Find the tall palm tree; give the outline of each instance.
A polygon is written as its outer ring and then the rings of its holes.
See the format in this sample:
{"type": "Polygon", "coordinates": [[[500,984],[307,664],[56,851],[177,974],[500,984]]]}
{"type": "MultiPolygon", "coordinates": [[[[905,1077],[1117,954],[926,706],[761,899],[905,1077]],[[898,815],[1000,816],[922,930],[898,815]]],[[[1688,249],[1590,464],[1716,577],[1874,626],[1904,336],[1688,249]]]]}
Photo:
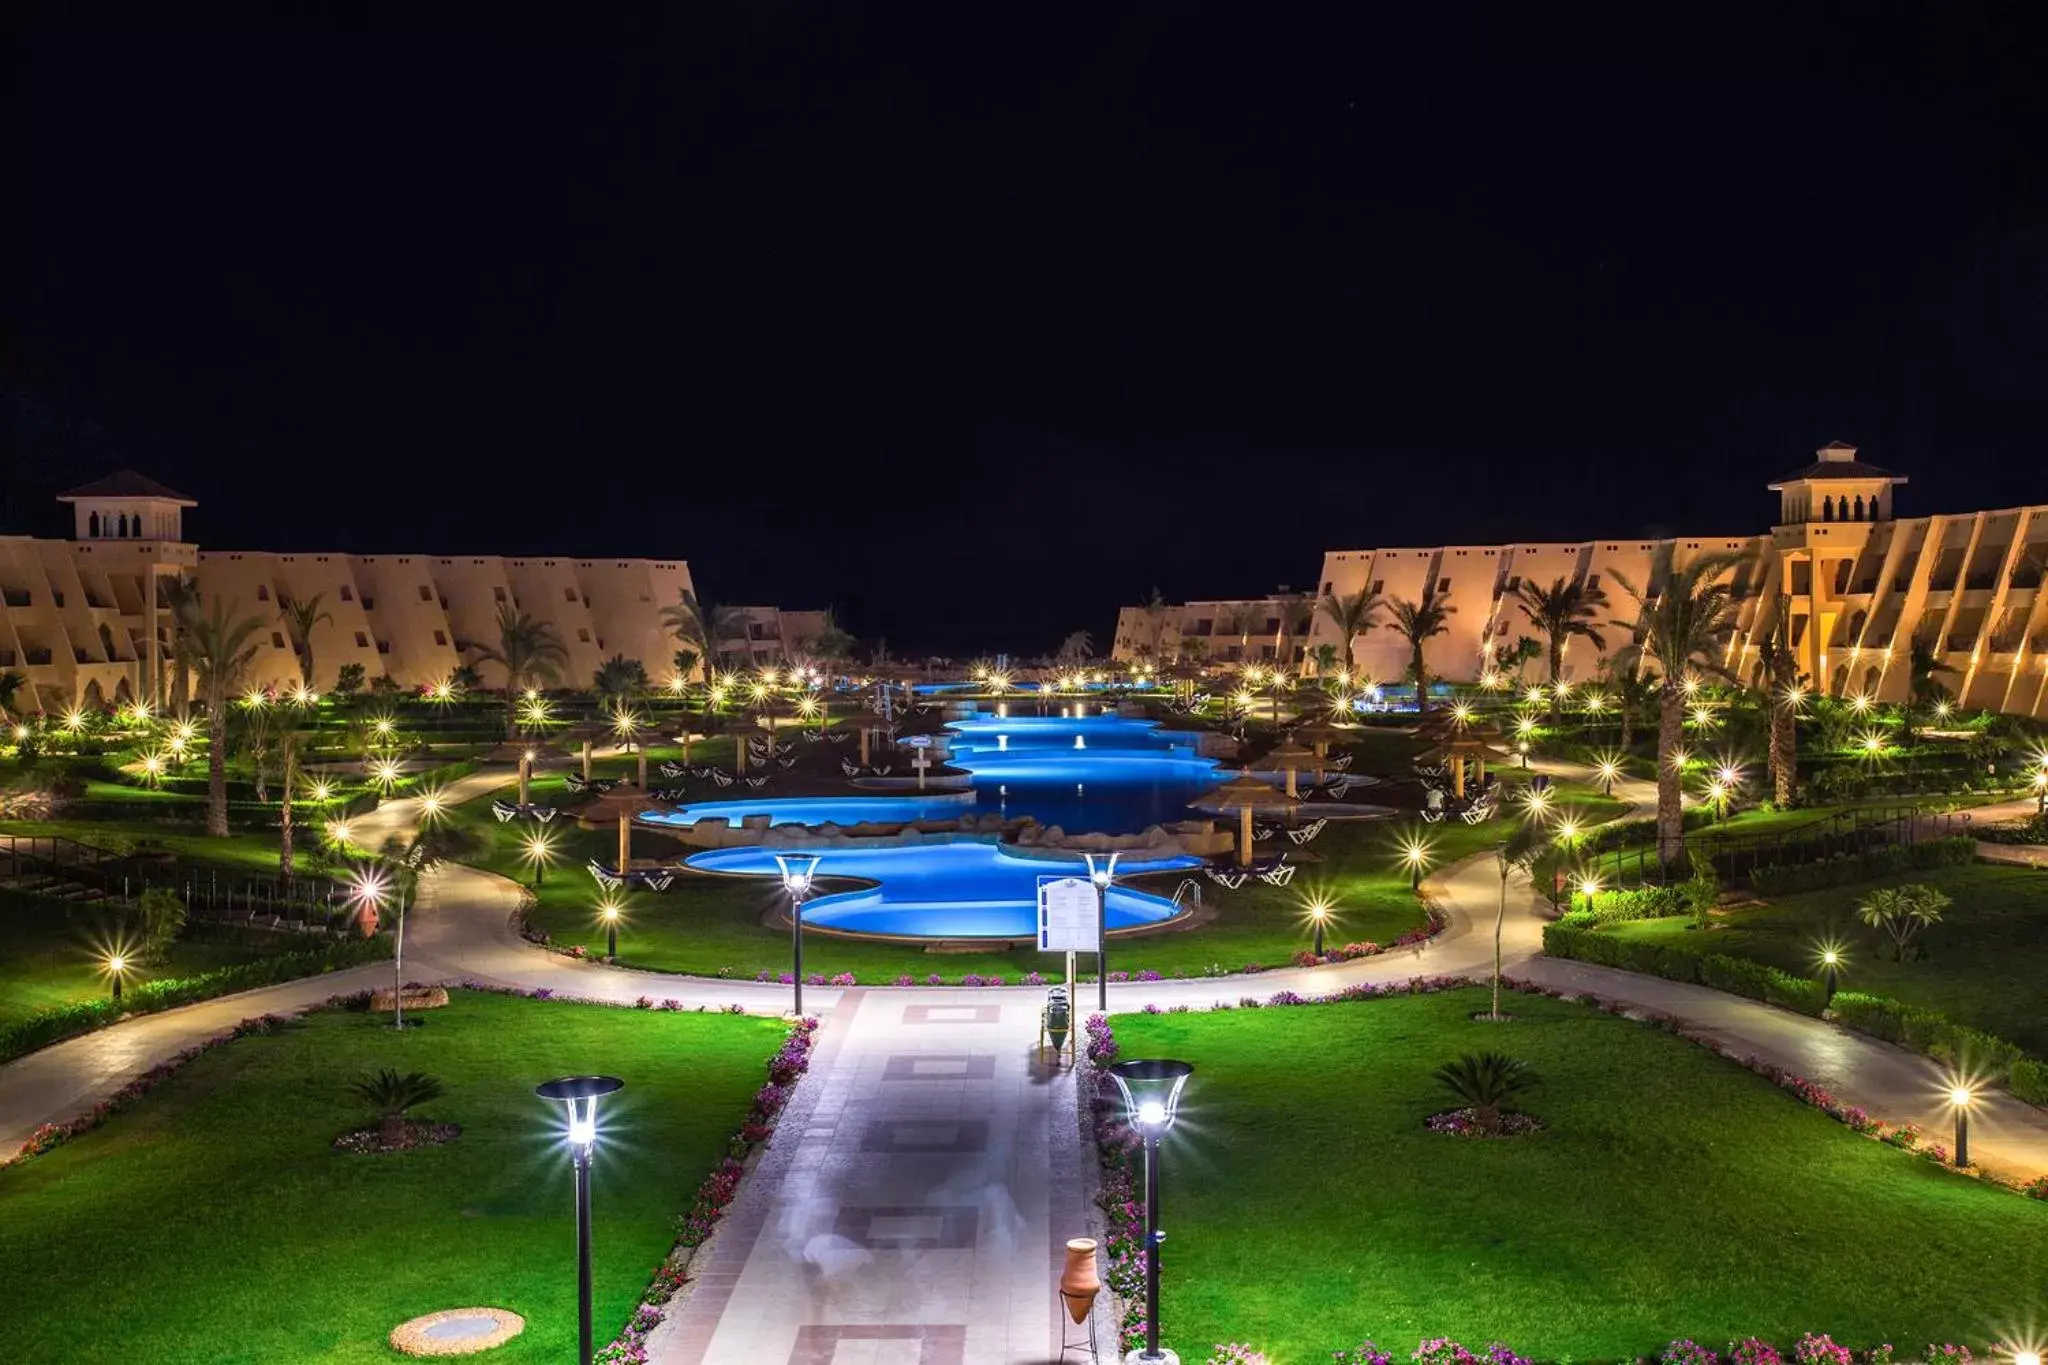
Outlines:
{"type": "Polygon", "coordinates": [[[508,603],[500,605],[497,618],[498,642],[496,646],[477,646],[477,661],[496,662],[506,670],[508,735],[516,732],[517,693],[529,686],[557,681],[560,669],[568,663],[568,652],[550,624],[533,617],[508,603]]]}
{"type": "Polygon", "coordinates": [[[1641,592],[1619,571],[1612,575],[1638,607],[1631,643],[1624,648],[1624,664],[1654,662],[1660,677],[1658,688],[1659,716],[1657,778],[1658,791],[1657,834],[1660,860],[1669,865],[1680,856],[1683,843],[1681,770],[1678,756],[1682,746],[1685,678],[1696,670],[1726,674],[1714,657],[1715,649],[1733,627],[1734,593],[1725,572],[1736,560],[1730,555],[1707,555],[1671,572],[1659,592],[1641,592]]]}
{"type": "Polygon", "coordinates": [[[1918,727],[1926,712],[1953,696],[1950,690],[1939,680],[1942,674],[1953,676],[1957,670],[1943,662],[1932,641],[1925,636],[1916,635],[1910,638],[1908,648],[1908,698],[1904,713],[1904,737],[1909,742],[1916,737],[1918,727]]]}
{"type": "Polygon", "coordinates": [[[177,712],[182,717],[188,712],[191,693],[190,680],[194,663],[191,645],[191,632],[202,608],[197,580],[190,575],[180,574],[159,580],[158,601],[167,618],[170,636],[167,653],[174,670],[172,695],[177,712]]]}
{"type": "Polygon", "coordinates": [[[734,608],[710,606],[702,602],[692,590],[679,589],[679,600],[661,609],[660,623],[683,645],[696,651],[706,670],[706,682],[712,682],[723,661],[721,646],[723,641],[739,633],[742,614],[734,608]]]}
{"type": "Polygon", "coordinates": [[[264,627],[260,618],[253,616],[229,617],[225,603],[216,596],[209,612],[201,612],[195,604],[189,630],[192,660],[208,710],[208,793],[205,831],[212,837],[228,836],[225,770],[227,739],[227,712],[231,699],[259,648],[258,632],[264,627]]]}
{"type": "Polygon", "coordinates": [[[1444,595],[1426,591],[1420,603],[1397,598],[1391,605],[1392,620],[1391,628],[1408,643],[1411,651],[1410,672],[1416,684],[1418,715],[1428,715],[1428,678],[1425,650],[1427,640],[1448,633],[1448,617],[1456,613],[1456,607],[1444,601],[1444,595]]]}
{"type": "Polygon", "coordinates": [[[1318,601],[1317,608],[1337,629],[1341,642],[1339,650],[1343,669],[1352,668],[1354,643],[1358,637],[1379,626],[1378,617],[1387,605],[1383,598],[1372,593],[1369,583],[1352,594],[1342,595],[1326,592],[1318,601]]]}
{"type": "Polygon", "coordinates": [[[1093,651],[1092,635],[1087,630],[1077,630],[1067,635],[1062,641],[1054,657],[1055,664],[1070,667],[1077,667],[1086,663],[1092,657],[1093,651]]]}
{"type": "Polygon", "coordinates": [[[1279,627],[1277,655],[1281,665],[1287,667],[1292,665],[1291,646],[1293,637],[1300,632],[1312,621],[1315,609],[1312,603],[1305,601],[1288,601],[1281,604],[1278,611],[1279,627]]]}
{"type": "Polygon", "coordinates": [[[298,781],[313,735],[304,726],[305,717],[296,705],[286,703],[273,708],[276,713],[271,722],[275,759],[280,781],[280,879],[288,888],[294,880],[295,870],[294,845],[294,805],[298,781]]]}
{"type": "Polygon", "coordinates": [[[305,686],[310,690],[316,687],[312,637],[314,628],[323,621],[333,625],[334,617],[322,607],[326,594],[323,590],[304,600],[280,600],[278,617],[284,622],[300,661],[305,686]]]}
{"type": "Polygon", "coordinates": [[[644,666],[637,660],[629,659],[621,655],[614,655],[603,663],[593,674],[593,688],[601,699],[608,704],[608,709],[614,709],[648,687],[648,680],[644,666]]]}
{"type": "Polygon", "coordinates": [[[1791,643],[1791,618],[1789,598],[1780,596],[1776,621],[1759,646],[1757,680],[1762,694],[1758,700],[1769,716],[1768,761],[1775,803],[1781,808],[1789,807],[1795,794],[1797,763],[1797,719],[1800,707],[1802,675],[1797,654],[1791,643]]]}
{"type": "Polygon", "coordinates": [[[1606,648],[1597,619],[1609,606],[1605,590],[1559,576],[1548,589],[1533,581],[1521,581],[1515,594],[1522,613],[1546,639],[1550,688],[1549,707],[1551,724],[1556,724],[1561,710],[1556,686],[1560,680],[1565,646],[1574,635],[1588,639],[1597,650],[1606,648]]]}

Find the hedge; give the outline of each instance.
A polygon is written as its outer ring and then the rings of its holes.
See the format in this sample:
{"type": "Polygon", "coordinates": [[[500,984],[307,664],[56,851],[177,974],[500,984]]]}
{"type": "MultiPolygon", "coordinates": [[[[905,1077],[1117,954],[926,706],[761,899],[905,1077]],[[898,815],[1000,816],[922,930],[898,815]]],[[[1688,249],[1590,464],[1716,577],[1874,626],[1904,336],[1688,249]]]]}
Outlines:
{"type": "Polygon", "coordinates": [[[1844,854],[1818,862],[1756,868],[1750,875],[1751,888],[1760,896],[1780,896],[1852,883],[1906,871],[1965,865],[1975,860],[1976,837],[1960,835],[1908,844],[1882,844],[1858,854],[1844,854]]]}
{"type": "Polygon", "coordinates": [[[0,1031],[0,1064],[31,1051],[110,1024],[124,1015],[152,1013],[227,994],[388,959],[393,952],[390,935],[379,936],[350,939],[315,950],[285,953],[188,977],[161,979],[130,986],[119,1003],[106,998],[45,1008],[0,1031]]]}
{"type": "Polygon", "coordinates": [[[2017,1045],[1991,1034],[1955,1023],[1939,1012],[1872,995],[1840,990],[1828,1004],[1823,984],[1749,959],[1618,937],[1598,932],[1580,911],[1578,924],[1571,915],[1544,927],[1544,948],[1547,955],[1708,987],[1758,1000],[1813,1017],[1829,1017],[1846,1027],[1981,1074],[2001,1074],[2014,1096],[2032,1104],[2048,1104],[2048,1064],[2025,1056],[2017,1045]]]}

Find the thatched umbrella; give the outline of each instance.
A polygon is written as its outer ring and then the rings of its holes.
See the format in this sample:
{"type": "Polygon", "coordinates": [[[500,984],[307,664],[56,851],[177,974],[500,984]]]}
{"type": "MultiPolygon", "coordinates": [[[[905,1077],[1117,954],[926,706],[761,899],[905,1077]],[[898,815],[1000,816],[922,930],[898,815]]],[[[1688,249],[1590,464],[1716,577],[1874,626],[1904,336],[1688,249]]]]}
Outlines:
{"type": "Polygon", "coordinates": [[[1293,740],[1310,744],[1318,758],[1326,758],[1330,744],[1347,740],[1355,736],[1357,732],[1354,727],[1336,725],[1326,721],[1315,721],[1297,727],[1292,733],[1293,740]]]}
{"type": "Polygon", "coordinates": [[[1285,775],[1285,792],[1288,798],[1297,798],[1297,773],[1304,768],[1315,769],[1320,758],[1317,754],[1289,740],[1252,764],[1253,768],[1260,771],[1283,771],[1285,775]]]}
{"type": "Polygon", "coordinates": [[[1290,810],[1301,804],[1298,799],[1247,773],[1242,774],[1211,790],[1192,805],[1216,808],[1226,812],[1237,810],[1241,817],[1241,833],[1238,851],[1240,865],[1249,865],[1251,859],[1253,811],[1258,810],[1290,810]]]}
{"type": "Polygon", "coordinates": [[[844,728],[855,728],[859,731],[860,753],[861,766],[869,766],[871,762],[871,736],[877,732],[892,733],[901,724],[900,719],[883,717],[863,708],[859,713],[841,719],[837,724],[844,728]]]}
{"type": "Polygon", "coordinates": [[[645,791],[637,787],[621,784],[583,804],[578,811],[578,818],[597,826],[616,821],[618,833],[618,869],[622,875],[630,866],[630,831],[633,818],[649,805],[645,791]]]}
{"type": "Polygon", "coordinates": [[[1510,755],[1491,744],[1487,735],[1468,733],[1450,738],[1419,756],[1419,761],[1447,761],[1453,764],[1453,794],[1462,800],[1465,793],[1465,765],[1469,761],[1475,764],[1475,780],[1483,780],[1486,761],[1490,758],[1506,762],[1510,755]]]}

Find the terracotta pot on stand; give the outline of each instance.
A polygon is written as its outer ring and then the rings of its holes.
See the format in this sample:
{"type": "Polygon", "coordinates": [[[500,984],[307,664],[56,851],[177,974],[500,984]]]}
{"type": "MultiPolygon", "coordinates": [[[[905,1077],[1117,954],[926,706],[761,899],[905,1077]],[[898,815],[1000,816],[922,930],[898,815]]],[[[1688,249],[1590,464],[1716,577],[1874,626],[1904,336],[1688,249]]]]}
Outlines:
{"type": "Polygon", "coordinates": [[[1059,1292],[1070,1316],[1076,1324],[1086,1321],[1101,1287],[1096,1258],[1097,1240],[1089,1238],[1075,1238],[1066,1243],[1065,1267],[1060,1279],[1059,1292]]]}

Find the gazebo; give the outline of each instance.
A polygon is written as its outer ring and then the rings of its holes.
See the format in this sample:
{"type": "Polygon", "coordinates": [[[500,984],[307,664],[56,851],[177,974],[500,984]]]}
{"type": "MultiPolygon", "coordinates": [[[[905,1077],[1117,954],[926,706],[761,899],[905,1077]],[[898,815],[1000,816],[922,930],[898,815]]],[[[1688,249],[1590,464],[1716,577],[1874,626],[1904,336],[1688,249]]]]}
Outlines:
{"type": "Polygon", "coordinates": [[[1452,766],[1454,795],[1462,800],[1466,789],[1466,762],[1474,763],[1474,781],[1484,781],[1486,760],[1508,761],[1510,755],[1492,746],[1487,736],[1467,732],[1447,739],[1434,748],[1419,756],[1419,761],[1444,761],[1452,766]]]}
{"type": "Polygon", "coordinates": [[[1282,771],[1285,775],[1285,793],[1288,798],[1297,798],[1297,773],[1304,769],[1314,770],[1319,766],[1320,756],[1290,739],[1251,765],[1257,771],[1282,771]]]}
{"type": "Polygon", "coordinates": [[[1247,773],[1242,774],[1214,788],[1193,804],[1198,807],[1214,807],[1226,812],[1235,810],[1241,814],[1241,827],[1237,858],[1241,866],[1252,862],[1253,816],[1255,810],[1291,810],[1300,804],[1298,799],[1247,773]]]}

